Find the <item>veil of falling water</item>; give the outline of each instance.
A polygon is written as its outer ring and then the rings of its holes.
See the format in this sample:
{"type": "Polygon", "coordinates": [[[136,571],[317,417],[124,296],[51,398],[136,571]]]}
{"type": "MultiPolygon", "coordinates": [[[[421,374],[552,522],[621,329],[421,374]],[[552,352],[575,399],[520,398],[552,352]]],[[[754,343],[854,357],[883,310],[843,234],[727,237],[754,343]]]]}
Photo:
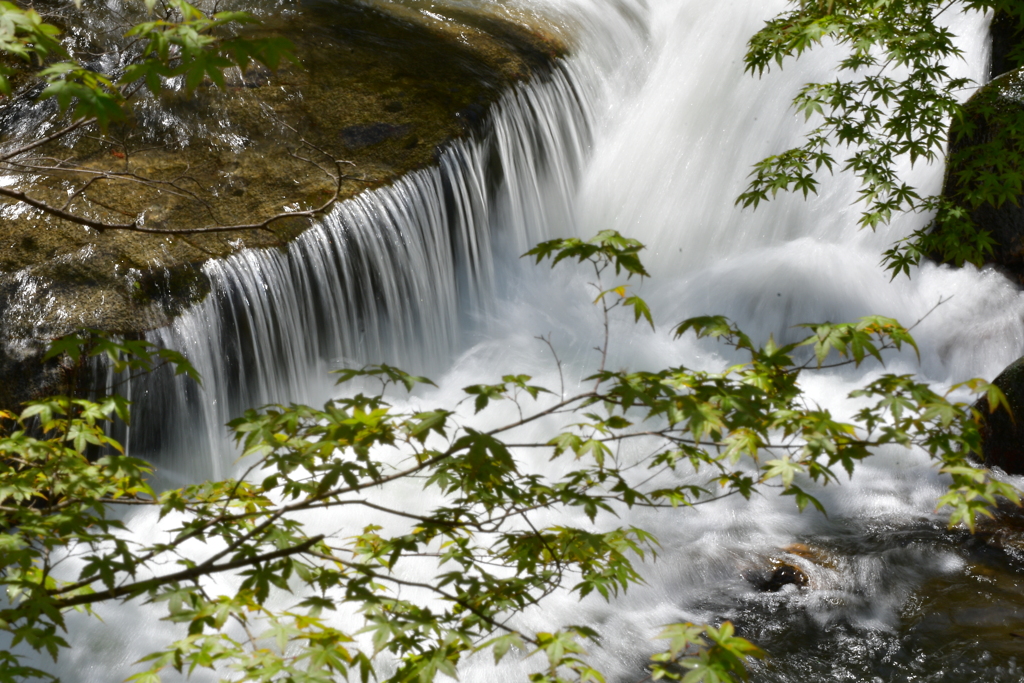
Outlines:
{"type": "MultiPolygon", "coordinates": [[[[724,312],[757,338],[791,338],[793,324],[880,313],[914,324],[922,356],[891,358],[887,371],[914,372],[942,386],[973,376],[990,377],[1024,351],[1024,303],[1017,289],[994,271],[924,266],[909,279],[890,280],[877,264],[883,248],[927,219],[907,216],[875,235],[856,230],[855,186],[844,176],[825,181],[818,198],[783,197],[753,213],[733,206],[751,163],[796,141],[805,124],[787,106],[800,84],[828,77],[828,49],[759,80],[743,74],[744,40],[785,3],[765,0],[579,0],[538,0],[521,8],[560,24],[575,44],[574,55],[547,79],[510,92],[492,111],[486,133],[445,149],[437,166],[344,204],[284,253],[252,251],[206,267],[214,292],[154,341],[185,351],[205,377],[205,388],[167,388],[166,377],[133,389],[139,412],[128,446],[156,461],[169,481],[228,475],[234,454],[221,425],[244,408],[273,401],[319,402],[335,391],[327,371],[345,364],[386,361],[437,378],[439,387],[409,399],[416,405],[453,404],[464,385],[522,371],[551,386],[559,382],[551,357],[534,336],[548,334],[562,357],[570,386],[594,368],[599,326],[584,273],[533,268],[516,257],[540,239],[612,228],[645,242],[653,278],[642,286],[659,322],[657,332],[615,320],[610,357],[612,367],[655,368],[677,363],[719,368],[730,360],[716,346],[668,339],[666,327],[688,315],[724,312]]],[[[943,480],[919,454],[896,449],[880,453],[848,483],[821,491],[831,516],[797,513],[789,500],[766,497],[669,514],[634,513],[622,522],[650,528],[662,541],[661,557],[646,569],[647,584],[611,604],[553,595],[543,610],[521,616],[525,628],[588,622],[606,634],[596,656],[613,681],[639,680],[659,624],[681,620],[712,621],[729,618],[775,656],[754,672],[763,681],[1020,681],[1024,611],[1017,555],[947,531],[933,507],[943,480]],[[751,579],[780,559],[800,567],[810,578],[805,589],[761,594],[751,579]]],[[[104,635],[91,635],[63,664],[81,680],[106,680],[167,636],[144,608],[128,605],[104,635]]],[[[804,384],[813,399],[843,414],[852,408],[845,394],[882,368],[868,368],[808,377],[804,384]]],[[[980,80],[986,64],[985,16],[949,16],[968,58],[952,68],[980,80]]],[[[474,660],[461,675],[464,681],[523,681],[530,662],[493,666],[474,660]]],[[[938,190],[942,168],[905,168],[926,191],[938,190]]],[[[139,517],[140,534],[153,521],[139,517]]],[[[587,526],[583,518],[558,522],[587,526]]]]}
{"type": "Polygon", "coordinates": [[[589,142],[588,118],[582,113],[588,99],[569,65],[560,65],[542,82],[509,93],[494,106],[488,131],[478,138],[453,143],[441,153],[437,166],[407,175],[394,184],[343,203],[293,243],[287,251],[250,251],[204,266],[213,290],[203,303],[151,337],[155,343],[183,351],[204,377],[205,389],[158,374],[132,387],[140,427],[127,435],[128,448],[157,462],[170,481],[224,476],[234,456],[223,425],[246,408],[274,402],[323,402],[334,389],[329,369],[382,361],[429,374],[441,372],[449,365],[475,318],[493,308],[500,266],[546,236],[550,225],[570,225],[572,196],[589,142]]]}

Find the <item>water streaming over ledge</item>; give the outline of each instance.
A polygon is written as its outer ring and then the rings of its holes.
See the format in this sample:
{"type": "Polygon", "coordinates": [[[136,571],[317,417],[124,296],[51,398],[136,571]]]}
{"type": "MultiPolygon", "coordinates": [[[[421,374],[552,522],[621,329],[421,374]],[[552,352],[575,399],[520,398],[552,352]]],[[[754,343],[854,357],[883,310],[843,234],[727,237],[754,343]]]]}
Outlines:
{"type": "Polygon", "coordinates": [[[154,461],[171,481],[226,476],[233,450],[226,440],[225,423],[247,408],[278,402],[321,403],[331,395],[334,384],[329,370],[385,361],[416,373],[440,373],[452,360],[464,335],[494,302],[499,262],[514,259],[558,225],[560,234],[571,234],[572,198],[590,139],[587,94],[577,86],[569,65],[561,63],[545,78],[506,93],[492,109],[482,135],[453,142],[440,152],[437,166],[408,174],[392,184],[338,204],[328,215],[284,250],[249,250],[203,266],[213,290],[204,301],[149,337],[156,344],[184,352],[205,380],[203,388],[163,372],[132,386],[137,428],[128,435],[127,448],[154,461]]]}
{"type": "MultiPolygon", "coordinates": [[[[646,259],[655,274],[642,290],[657,314],[658,332],[614,321],[610,366],[651,369],[677,363],[718,368],[732,360],[713,344],[670,340],[664,329],[686,315],[725,312],[756,337],[787,337],[794,323],[881,313],[912,323],[946,300],[915,329],[922,357],[889,358],[887,371],[917,373],[941,386],[972,376],[990,376],[1024,351],[1024,301],[1019,291],[995,271],[923,266],[911,278],[890,282],[877,263],[883,247],[927,218],[909,217],[877,235],[857,231],[852,183],[838,176],[811,202],[785,197],[753,213],[732,206],[751,163],[792,143],[803,124],[786,107],[800,83],[829,77],[825,58],[806,59],[760,81],[742,74],[742,43],[766,17],[786,7],[782,1],[725,0],[713,6],[694,0],[524,0],[523,5],[561,17],[579,41],[575,55],[547,81],[518,89],[494,108],[486,135],[448,147],[436,167],[345,204],[285,253],[252,251],[206,269],[215,287],[207,301],[154,339],[187,352],[206,378],[205,390],[138,389],[142,430],[130,434],[130,445],[182,479],[227,473],[232,458],[220,425],[242,408],[270,401],[318,401],[333,391],[327,370],[342,363],[391,362],[434,376],[440,386],[412,397],[410,405],[453,405],[463,386],[511,371],[531,373],[542,385],[558,386],[553,365],[534,335],[552,333],[571,385],[594,368],[591,348],[599,332],[584,274],[528,268],[515,257],[540,238],[614,228],[650,244],[646,259]]],[[[632,512],[618,522],[652,530],[663,543],[658,561],[644,568],[647,584],[611,603],[558,595],[517,622],[526,629],[587,622],[607,634],[595,662],[617,683],[637,681],[660,623],[732,619],[775,657],[755,672],[756,681],[1020,682],[1024,650],[1008,633],[1024,629],[1020,581],[1024,556],[946,531],[933,506],[944,482],[922,455],[891,447],[864,464],[852,481],[819,492],[832,517],[797,513],[788,499],[730,500],[673,515],[632,512]],[[781,557],[802,567],[811,582],[805,590],[760,594],[746,577],[781,557]],[[813,547],[806,557],[786,550],[798,541],[813,547]]],[[[63,666],[72,680],[107,681],[171,636],[147,607],[128,604],[107,618],[109,630],[82,635],[63,666]]],[[[806,378],[810,398],[842,415],[855,407],[845,395],[880,368],[845,369],[806,378]]],[[[979,79],[985,63],[985,18],[950,16],[968,60],[953,67],[979,79]]],[[[532,663],[506,660],[498,670],[480,657],[468,663],[459,679],[474,683],[523,681],[532,663]]],[[[912,170],[923,189],[937,190],[942,169],[923,167],[912,170]]],[[[142,513],[132,523],[140,534],[155,534],[156,520],[142,513]]],[[[537,521],[589,527],[586,518],[537,521]]],[[[352,528],[376,520],[344,519],[352,528]]]]}

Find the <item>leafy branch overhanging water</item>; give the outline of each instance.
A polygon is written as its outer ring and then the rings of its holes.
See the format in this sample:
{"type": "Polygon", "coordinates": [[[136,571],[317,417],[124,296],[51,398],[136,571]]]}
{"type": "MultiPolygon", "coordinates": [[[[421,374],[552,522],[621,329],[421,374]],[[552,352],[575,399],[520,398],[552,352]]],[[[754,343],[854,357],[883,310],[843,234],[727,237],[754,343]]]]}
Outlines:
{"type": "MultiPolygon", "coordinates": [[[[926,256],[950,263],[982,265],[995,247],[991,226],[977,223],[975,212],[979,207],[1018,204],[1024,191],[1024,179],[1014,136],[1019,128],[1020,107],[996,104],[1005,119],[998,144],[977,145],[980,122],[979,111],[968,114],[962,101],[963,93],[980,84],[951,74],[950,62],[964,57],[954,34],[944,22],[954,13],[999,12],[1019,32],[1024,26],[1024,7],[1011,0],[801,0],[768,22],[751,38],[745,58],[747,72],[758,76],[814,49],[832,45],[840,50],[833,81],[806,83],[792,102],[795,109],[815,124],[800,145],[765,158],[755,165],[748,187],[737,199],[737,204],[754,207],[781,192],[817,193],[822,172],[840,169],[857,177],[860,186],[858,199],[864,206],[859,225],[873,230],[905,211],[933,217],[928,225],[901,239],[884,254],[883,264],[894,274],[907,273],[926,256]],[[957,169],[957,193],[924,196],[902,176],[901,163],[945,161],[957,169]]],[[[1020,64],[1023,46],[1017,45],[1008,58],[1020,64]]]]}

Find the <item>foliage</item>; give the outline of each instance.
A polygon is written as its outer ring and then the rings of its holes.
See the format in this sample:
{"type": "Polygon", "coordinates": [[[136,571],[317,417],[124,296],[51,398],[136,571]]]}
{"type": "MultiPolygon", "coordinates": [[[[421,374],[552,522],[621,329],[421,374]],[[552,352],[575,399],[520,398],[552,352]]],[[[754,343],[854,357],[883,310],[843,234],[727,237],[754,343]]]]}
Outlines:
{"type": "MultiPolygon", "coordinates": [[[[224,69],[236,66],[244,71],[253,59],[275,70],[283,57],[290,57],[291,46],[287,40],[276,37],[257,39],[234,38],[225,40],[218,37],[217,30],[235,24],[253,23],[255,19],[245,12],[217,12],[208,17],[196,8],[180,0],[171,3],[181,16],[181,21],[158,20],[141,23],[131,28],[126,35],[144,40],[142,59],[126,67],[122,80],[126,85],[142,79],[153,94],[159,94],[165,79],[184,76],[186,88],[191,91],[207,77],[223,89],[225,85],[223,74],[224,69]]],[[[152,8],[155,0],[147,0],[147,4],[152,8]]]]}
{"type": "MultiPolygon", "coordinates": [[[[129,414],[123,398],[55,398],[30,404],[20,416],[0,415],[0,566],[9,601],[0,610],[0,627],[18,643],[55,656],[65,648],[66,611],[133,599],[162,605],[167,619],[182,626],[183,637],[145,658],[134,681],[158,681],[162,670],[214,669],[234,681],[328,681],[350,678],[424,682],[455,673],[461,660],[475,653],[537,658],[534,683],[604,681],[585,652],[601,635],[587,626],[555,624],[545,633],[517,628],[514,616],[558,591],[610,599],[644,581],[637,563],[657,556],[657,539],[643,529],[616,523],[616,512],[640,506],[676,515],[727,496],[789,495],[797,505],[821,507],[812,488],[837,481],[880,445],[895,444],[924,451],[950,475],[952,484],[940,503],[951,508],[950,523],[972,525],[1000,495],[1018,501],[1017,491],[970,464],[969,455],[978,451],[978,414],[904,375],[883,374],[853,393],[866,405],[846,421],[809,402],[799,386],[803,373],[876,360],[914,341],[899,323],[879,316],[850,324],[809,325],[807,338],[795,344],[756,343],[723,317],[700,317],[680,322],[673,334],[717,339],[749,359],[717,373],[680,367],[651,371],[606,370],[603,360],[589,387],[570,394],[515,374],[465,388],[467,405],[398,409],[387,396],[430,382],[385,364],[339,373],[346,393],[322,406],[280,405],[248,411],[229,425],[245,452],[240,477],[157,493],[147,484],[148,465],[122,454],[103,426],[129,414]],[[151,539],[125,533],[124,508],[156,509],[168,532],[151,539]],[[523,426],[559,418],[564,426],[540,441],[524,441],[523,426]],[[342,628],[330,616],[349,604],[359,612],[361,625],[342,628]],[[590,529],[539,520],[571,518],[574,510],[594,522],[590,529]],[[514,415],[496,428],[480,428],[474,414],[514,415]],[[561,475],[532,465],[538,453],[563,464],[561,475]],[[353,512],[370,511],[378,523],[352,527],[353,512]],[[293,595],[290,607],[273,607],[271,591],[293,595]],[[387,655],[396,662],[393,671],[380,668],[374,658],[387,655]],[[232,573],[231,589],[211,579],[232,573]]],[[[743,680],[747,658],[764,654],[726,624],[666,626],[667,649],[653,658],[649,677],[708,682],[743,680]]],[[[592,239],[547,241],[528,253],[539,260],[576,260],[594,268],[597,303],[604,318],[621,305],[648,319],[645,305],[625,293],[630,277],[645,275],[637,242],[607,231],[592,239]],[[613,271],[627,281],[610,287],[601,280],[613,271]]],[[[191,371],[182,359],[140,344],[106,340],[88,351],[141,365],[167,361],[191,371]]],[[[49,678],[25,665],[18,649],[3,653],[2,680],[49,678]]],[[[968,386],[998,402],[1000,392],[978,379],[968,386]]],[[[53,351],[76,353],[80,338],[60,343],[53,351]]]]}
{"type": "MultiPolygon", "coordinates": [[[[73,120],[95,120],[104,130],[110,122],[124,120],[126,106],[133,93],[131,86],[141,79],[152,93],[159,94],[168,79],[183,75],[186,88],[191,92],[206,76],[223,87],[223,69],[236,66],[245,68],[252,59],[274,69],[283,58],[292,59],[290,43],[279,38],[240,38],[224,31],[255,21],[249,14],[242,12],[216,12],[209,16],[184,0],[169,0],[161,3],[161,17],[129,27],[125,36],[138,40],[135,56],[117,76],[100,74],[67,49],[57,38],[61,32],[58,27],[44,22],[34,9],[22,9],[9,2],[0,2],[0,51],[17,58],[17,62],[3,66],[0,72],[0,92],[11,95],[9,76],[27,70],[47,83],[39,99],[56,99],[62,111],[73,107],[73,120]]],[[[153,13],[155,0],[146,0],[146,7],[153,13]]]]}
{"type": "Polygon", "coordinates": [[[782,191],[817,192],[821,170],[851,171],[860,181],[859,200],[865,205],[859,225],[873,229],[890,221],[899,212],[935,213],[933,224],[900,241],[885,253],[884,262],[894,275],[906,273],[926,254],[960,265],[967,261],[980,265],[994,244],[989,231],[974,222],[969,212],[979,206],[1019,201],[1023,174],[1009,144],[972,150],[971,166],[983,172],[984,179],[965,177],[960,196],[925,196],[899,176],[898,164],[905,159],[912,163],[942,160],[948,140],[947,129],[951,121],[961,127],[951,142],[965,142],[972,134],[960,100],[963,91],[973,85],[968,79],[952,77],[948,64],[964,55],[943,20],[957,10],[964,12],[1000,11],[1019,27],[1024,27],[1024,6],[1012,0],[797,0],[791,9],[770,20],[751,40],[745,60],[747,70],[758,75],[822,45],[836,45],[842,50],[833,81],[806,84],[793,101],[795,109],[816,123],[800,145],[756,163],[751,182],[736,203],[754,207],[782,191]]]}
{"type": "MultiPolygon", "coordinates": [[[[39,65],[52,54],[62,55],[66,54],[60,42],[55,38],[60,32],[57,27],[43,22],[38,13],[31,9],[25,10],[7,1],[0,3],[0,51],[30,64],[39,65]]],[[[14,74],[16,69],[7,65],[0,65],[0,93],[10,95],[11,89],[8,77],[14,74]]]]}

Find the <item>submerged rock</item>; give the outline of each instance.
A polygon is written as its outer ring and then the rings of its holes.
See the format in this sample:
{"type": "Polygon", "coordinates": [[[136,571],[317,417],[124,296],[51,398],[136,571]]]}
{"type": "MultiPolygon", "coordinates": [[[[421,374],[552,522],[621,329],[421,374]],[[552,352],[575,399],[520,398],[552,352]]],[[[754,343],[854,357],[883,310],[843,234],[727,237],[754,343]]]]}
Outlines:
{"type": "Polygon", "coordinates": [[[349,126],[341,130],[339,135],[345,148],[349,150],[358,150],[390,140],[402,137],[409,133],[412,129],[412,125],[404,124],[400,125],[377,122],[377,123],[349,126]]]}
{"type": "Polygon", "coordinates": [[[797,543],[782,549],[782,555],[775,557],[771,557],[766,564],[750,568],[743,572],[743,576],[757,591],[774,593],[784,591],[790,586],[797,588],[807,588],[811,583],[806,571],[797,564],[800,560],[806,560],[809,566],[817,565],[828,566],[829,560],[821,552],[804,544],[797,543]]]}
{"type": "Polygon", "coordinates": [[[982,417],[982,455],[985,466],[998,467],[1009,474],[1024,475],[1024,356],[1003,370],[993,381],[1006,397],[1013,415],[1002,409],[991,412],[987,398],[982,397],[975,405],[982,417]]]}
{"type": "Polygon", "coordinates": [[[787,586],[804,587],[808,586],[808,577],[803,571],[794,565],[786,564],[780,564],[768,575],[759,577],[753,582],[756,589],[762,592],[778,592],[782,590],[787,586]]]}

